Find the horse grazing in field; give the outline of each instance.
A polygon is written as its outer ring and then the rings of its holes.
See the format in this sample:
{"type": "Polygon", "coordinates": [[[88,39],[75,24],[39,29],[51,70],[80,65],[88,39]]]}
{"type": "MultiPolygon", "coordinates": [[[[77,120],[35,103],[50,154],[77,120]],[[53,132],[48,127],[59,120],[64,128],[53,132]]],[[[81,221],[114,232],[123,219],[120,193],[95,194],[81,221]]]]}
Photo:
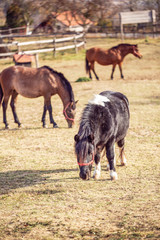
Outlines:
{"type": "Polygon", "coordinates": [[[127,97],[121,93],[109,91],[105,91],[96,96],[88,103],[83,112],[78,133],[74,138],[75,140],[75,152],[77,156],[77,160],[80,170],[80,177],[85,180],[89,179],[91,175],[91,171],[93,162],[95,161],[95,170],[93,176],[96,180],[100,177],[100,173],[101,169],[100,164],[100,155],[103,149],[106,150],[106,156],[109,162],[110,176],[112,180],[117,180],[117,174],[115,168],[115,159],[114,146],[116,142],[120,150],[120,154],[121,164],[124,165],[126,164],[126,159],[124,153],[124,139],[126,135],[127,131],[129,127],[129,120],[130,116],[129,109],[129,103],[127,97]]]}
{"type": "Polygon", "coordinates": [[[47,66],[45,66],[38,68],[33,68],[18,66],[13,66],[3,70],[0,75],[0,106],[2,102],[3,112],[3,121],[5,125],[5,129],[9,127],[7,120],[6,113],[8,102],[11,95],[11,100],[10,104],[13,114],[15,123],[17,123],[19,128],[21,125],[16,112],[16,108],[15,104],[17,99],[18,94],[28,98],[36,98],[42,96],[44,97],[44,107],[42,117],[43,127],[46,127],[45,118],[48,109],[50,119],[50,123],[52,123],[54,128],[58,127],[56,122],[54,120],[52,114],[51,96],[57,94],[58,94],[61,99],[63,103],[64,109],[63,113],[66,119],[69,128],[73,126],[74,121],[76,105],[74,98],[74,96],[71,85],[67,79],[65,78],[63,74],[58,72],[47,66]]]}
{"type": "Polygon", "coordinates": [[[92,80],[91,71],[92,70],[97,80],[99,80],[99,78],[96,73],[94,69],[94,65],[95,61],[101,65],[113,65],[112,69],[111,78],[112,79],[113,79],[113,75],[117,64],[119,65],[119,69],[121,74],[121,78],[124,78],[122,71],[122,63],[126,55],[127,55],[130,53],[134,55],[136,57],[141,58],[142,56],[139,52],[138,47],[137,45],[125,44],[120,44],[107,50],[102,49],[100,48],[96,48],[96,47],[88,49],[86,52],[86,70],[87,74],[89,71],[89,76],[92,80]]]}

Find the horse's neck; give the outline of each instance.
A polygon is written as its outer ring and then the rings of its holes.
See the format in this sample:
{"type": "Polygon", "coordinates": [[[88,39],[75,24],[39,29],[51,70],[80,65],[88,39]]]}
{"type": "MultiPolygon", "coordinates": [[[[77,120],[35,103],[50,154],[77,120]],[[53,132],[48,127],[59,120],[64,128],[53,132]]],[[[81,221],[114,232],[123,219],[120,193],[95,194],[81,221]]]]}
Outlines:
{"type": "Polygon", "coordinates": [[[121,52],[122,59],[125,59],[123,58],[131,52],[127,50],[129,49],[127,49],[120,50],[121,52]]]}
{"type": "Polygon", "coordinates": [[[62,83],[59,83],[58,92],[58,94],[62,101],[64,107],[65,109],[66,105],[70,102],[70,96],[69,92],[65,89],[62,83]]]}

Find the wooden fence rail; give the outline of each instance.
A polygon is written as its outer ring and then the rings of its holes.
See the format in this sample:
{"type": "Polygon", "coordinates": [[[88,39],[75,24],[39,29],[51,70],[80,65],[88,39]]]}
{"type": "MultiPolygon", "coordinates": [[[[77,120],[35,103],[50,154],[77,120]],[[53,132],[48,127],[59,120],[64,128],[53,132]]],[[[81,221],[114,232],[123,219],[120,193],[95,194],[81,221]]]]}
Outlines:
{"type": "MultiPolygon", "coordinates": [[[[70,49],[74,49],[74,47],[76,52],[77,52],[79,47],[84,46],[85,48],[85,36],[83,32],[82,34],[76,35],[70,37],[49,39],[45,40],[30,41],[26,42],[19,42],[15,41],[11,43],[4,43],[0,44],[0,47],[6,47],[17,46],[17,53],[20,54],[36,54],[40,53],[49,52],[53,51],[55,56],[56,52],[56,51],[60,51],[70,49]],[[20,47],[30,45],[44,44],[48,44],[49,43],[53,43],[54,46],[52,48],[48,48],[32,50],[24,50],[26,51],[20,50],[20,47]],[[74,44],[65,46],[58,47],[56,44],[56,43],[60,43],[69,42],[69,41],[73,41],[74,44]],[[81,38],[83,39],[79,42],[77,42],[77,39],[79,39],[81,38]]],[[[7,57],[12,56],[16,53],[14,52],[9,52],[7,53],[0,53],[0,57],[7,57]]]]}

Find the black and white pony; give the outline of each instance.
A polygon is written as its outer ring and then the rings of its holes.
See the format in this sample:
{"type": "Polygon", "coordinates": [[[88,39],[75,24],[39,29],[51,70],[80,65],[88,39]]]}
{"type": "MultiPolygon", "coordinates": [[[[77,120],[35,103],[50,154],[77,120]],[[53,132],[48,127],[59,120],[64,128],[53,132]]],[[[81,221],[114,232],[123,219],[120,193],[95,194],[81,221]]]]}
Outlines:
{"type": "Polygon", "coordinates": [[[77,156],[77,161],[80,168],[80,177],[85,180],[89,179],[91,175],[91,170],[93,162],[95,161],[95,169],[93,177],[97,180],[100,176],[101,167],[100,164],[100,154],[105,147],[106,152],[106,156],[109,162],[110,176],[112,180],[117,180],[117,174],[115,168],[115,151],[114,147],[116,142],[120,150],[120,157],[122,165],[126,165],[126,159],[124,153],[124,139],[126,135],[129,125],[130,114],[129,111],[129,103],[127,97],[119,92],[105,91],[97,95],[95,95],[93,99],[89,101],[83,112],[78,133],[74,138],[75,140],[75,152],[77,156]]]}

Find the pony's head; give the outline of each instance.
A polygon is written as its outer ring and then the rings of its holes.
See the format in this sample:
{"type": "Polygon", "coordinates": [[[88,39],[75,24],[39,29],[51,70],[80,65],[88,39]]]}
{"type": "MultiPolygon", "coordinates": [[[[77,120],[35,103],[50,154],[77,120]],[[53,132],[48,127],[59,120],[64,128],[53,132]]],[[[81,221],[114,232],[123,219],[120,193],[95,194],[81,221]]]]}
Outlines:
{"type": "Polygon", "coordinates": [[[139,45],[132,45],[132,53],[135,57],[142,58],[142,56],[139,51],[138,46],[139,45]]]}
{"type": "Polygon", "coordinates": [[[74,120],[76,112],[76,105],[77,101],[75,102],[71,102],[67,104],[63,111],[63,113],[68,124],[68,127],[71,128],[72,128],[73,124],[74,124],[74,120]]]}
{"type": "Polygon", "coordinates": [[[94,136],[95,135],[91,134],[86,137],[82,138],[77,134],[74,138],[75,140],[75,150],[77,157],[77,162],[79,166],[80,170],[80,178],[82,178],[84,180],[89,180],[89,179],[91,175],[92,164],[93,164],[95,152],[94,141],[94,136]]]}

